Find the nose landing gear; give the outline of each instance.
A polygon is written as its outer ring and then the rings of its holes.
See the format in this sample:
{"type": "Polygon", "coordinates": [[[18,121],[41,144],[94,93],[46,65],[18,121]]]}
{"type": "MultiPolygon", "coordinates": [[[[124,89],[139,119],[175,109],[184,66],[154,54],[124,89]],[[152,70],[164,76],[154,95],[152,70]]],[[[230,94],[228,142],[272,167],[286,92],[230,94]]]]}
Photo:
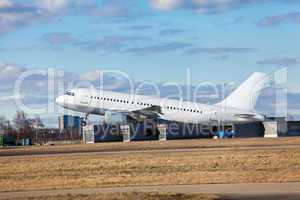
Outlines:
{"type": "Polygon", "coordinates": [[[89,114],[88,112],[83,120],[82,118],[81,125],[83,127],[85,127],[87,124],[87,122],[89,114]]]}
{"type": "Polygon", "coordinates": [[[81,126],[84,127],[87,125],[87,122],[82,120],[81,122],[81,126]]]}

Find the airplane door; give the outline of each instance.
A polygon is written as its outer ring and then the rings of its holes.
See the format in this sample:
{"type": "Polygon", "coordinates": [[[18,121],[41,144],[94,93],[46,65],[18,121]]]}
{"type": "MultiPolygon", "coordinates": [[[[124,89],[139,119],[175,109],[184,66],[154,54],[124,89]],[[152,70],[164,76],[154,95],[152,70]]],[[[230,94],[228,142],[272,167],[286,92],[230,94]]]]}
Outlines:
{"type": "Polygon", "coordinates": [[[80,101],[79,101],[81,105],[85,105],[86,106],[90,105],[91,101],[90,95],[86,94],[84,94],[80,97],[80,101]]]}

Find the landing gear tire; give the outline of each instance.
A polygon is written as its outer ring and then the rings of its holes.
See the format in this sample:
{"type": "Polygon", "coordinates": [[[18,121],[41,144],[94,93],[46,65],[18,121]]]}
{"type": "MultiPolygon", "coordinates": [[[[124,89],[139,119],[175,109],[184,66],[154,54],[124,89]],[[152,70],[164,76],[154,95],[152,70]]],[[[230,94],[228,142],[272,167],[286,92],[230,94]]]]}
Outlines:
{"type": "Polygon", "coordinates": [[[88,112],[83,120],[82,118],[81,125],[83,127],[85,127],[87,124],[87,122],[89,114],[88,112]]]}
{"type": "Polygon", "coordinates": [[[84,127],[88,124],[87,123],[86,121],[81,121],[81,126],[84,127]]]}

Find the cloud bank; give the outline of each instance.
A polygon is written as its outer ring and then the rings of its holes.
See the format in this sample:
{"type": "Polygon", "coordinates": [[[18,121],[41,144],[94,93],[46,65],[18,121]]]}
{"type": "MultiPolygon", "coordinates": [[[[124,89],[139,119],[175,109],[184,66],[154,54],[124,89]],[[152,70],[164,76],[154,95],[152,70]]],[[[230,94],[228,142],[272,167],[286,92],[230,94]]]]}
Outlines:
{"type": "Polygon", "coordinates": [[[260,65],[269,65],[285,67],[297,65],[300,65],[300,60],[299,58],[287,57],[282,57],[280,58],[274,58],[266,59],[258,61],[256,62],[260,65]]]}
{"type": "Polygon", "coordinates": [[[264,4],[272,2],[277,2],[285,4],[295,3],[299,3],[299,1],[295,0],[240,0],[149,0],[151,5],[155,9],[168,11],[176,9],[183,9],[192,10],[200,14],[214,14],[221,13],[234,10],[243,8],[243,7],[255,5],[260,4],[264,4]]]}

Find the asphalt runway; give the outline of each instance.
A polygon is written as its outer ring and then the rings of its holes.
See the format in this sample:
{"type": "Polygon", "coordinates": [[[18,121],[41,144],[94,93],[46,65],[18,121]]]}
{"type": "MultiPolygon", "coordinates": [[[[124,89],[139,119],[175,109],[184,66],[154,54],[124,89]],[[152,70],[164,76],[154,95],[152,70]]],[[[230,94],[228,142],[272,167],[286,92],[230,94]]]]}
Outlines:
{"type": "Polygon", "coordinates": [[[268,146],[260,145],[244,146],[228,147],[192,147],[194,148],[186,147],[182,147],[178,148],[176,147],[172,147],[149,149],[138,148],[128,149],[98,149],[79,151],[75,149],[74,150],[60,151],[57,152],[50,149],[47,149],[43,151],[19,152],[1,152],[0,148],[0,157],[19,157],[17,156],[26,157],[41,157],[48,156],[46,157],[53,156],[69,156],[92,155],[109,155],[124,154],[145,153],[149,153],[164,152],[168,153],[172,152],[176,153],[177,152],[188,152],[201,151],[205,152],[212,151],[227,151],[234,150],[238,151],[247,150],[272,150],[295,149],[300,149],[300,144],[290,144],[288,145],[266,145],[268,146]]]}
{"type": "Polygon", "coordinates": [[[203,193],[218,194],[223,195],[229,198],[236,199],[268,199],[277,200],[275,199],[293,200],[300,199],[300,182],[292,182],[290,183],[267,183],[235,184],[210,184],[188,185],[173,185],[151,186],[118,187],[108,188],[100,188],[78,189],[63,189],[53,190],[37,191],[15,192],[6,192],[0,193],[0,199],[5,199],[25,197],[34,197],[66,195],[89,195],[105,193],[115,193],[138,192],[149,192],[172,193],[183,193],[188,194],[203,193]]]}

